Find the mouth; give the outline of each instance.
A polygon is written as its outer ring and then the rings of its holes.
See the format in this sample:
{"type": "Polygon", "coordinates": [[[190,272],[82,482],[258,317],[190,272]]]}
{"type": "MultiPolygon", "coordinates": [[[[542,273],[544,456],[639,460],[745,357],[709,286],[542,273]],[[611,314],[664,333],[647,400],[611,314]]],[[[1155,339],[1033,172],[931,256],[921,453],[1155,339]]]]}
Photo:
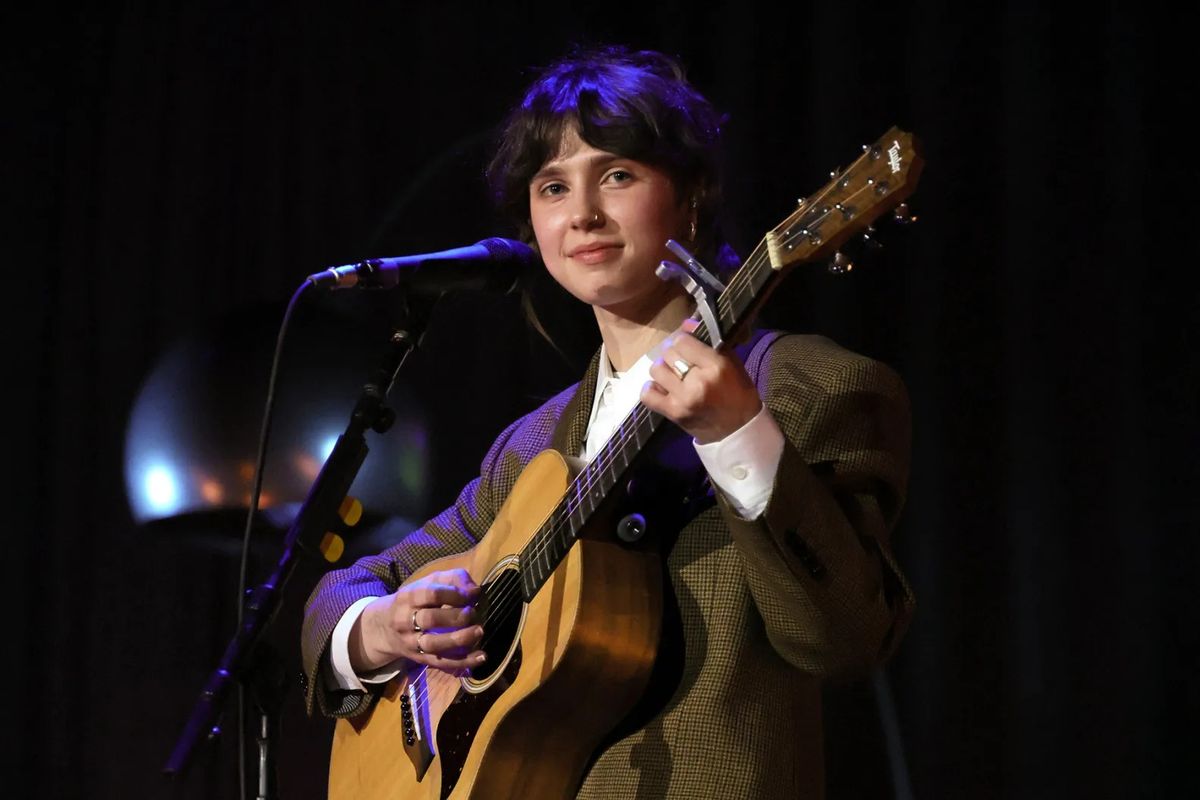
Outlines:
{"type": "Polygon", "coordinates": [[[615,256],[623,246],[619,244],[594,243],[574,248],[567,253],[568,257],[577,261],[587,264],[594,264],[604,262],[615,256]]]}

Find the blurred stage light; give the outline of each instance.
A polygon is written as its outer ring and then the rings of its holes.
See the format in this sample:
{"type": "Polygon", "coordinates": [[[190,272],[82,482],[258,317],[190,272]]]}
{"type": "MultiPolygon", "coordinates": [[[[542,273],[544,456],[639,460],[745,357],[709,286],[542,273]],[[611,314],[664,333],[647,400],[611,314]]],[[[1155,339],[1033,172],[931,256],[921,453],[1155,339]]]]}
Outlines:
{"type": "MultiPolygon", "coordinates": [[[[238,310],[170,346],[149,371],[130,411],[125,440],[125,484],[133,517],[141,525],[186,533],[210,533],[244,519],[253,483],[253,473],[273,348],[284,309],[268,306],[238,310]]],[[[260,502],[265,522],[277,528],[288,525],[347,423],[364,386],[378,366],[391,330],[348,302],[352,311],[339,315],[324,305],[295,315],[280,367],[273,422],[260,502]]],[[[387,400],[398,416],[394,427],[385,434],[367,432],[368,455],[349,493],[363,503],[367,524],[386,519],[417,517],[424,511],[429,487],[429,455],[425,413],[405,384],[404,370],[387,400]]],[[[219,535],[240,534],[240,528],[219,535]]]]}

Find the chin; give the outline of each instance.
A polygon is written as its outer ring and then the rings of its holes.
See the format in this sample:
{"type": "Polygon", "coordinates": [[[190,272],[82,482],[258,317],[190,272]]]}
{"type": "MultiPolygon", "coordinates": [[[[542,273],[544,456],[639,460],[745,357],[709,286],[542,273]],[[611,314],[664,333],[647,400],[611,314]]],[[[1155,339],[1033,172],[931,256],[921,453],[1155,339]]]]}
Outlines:
{"type": "Polygon", "coordinates": [[[596,285],[584,282],[582,285],[578,282],[573,284],[568,284],[563,287],[573,296],[580,301],[591,306],[604,306],[622,302],[628,299],[629,292],[620,288],[604,284],[596,285]]]}

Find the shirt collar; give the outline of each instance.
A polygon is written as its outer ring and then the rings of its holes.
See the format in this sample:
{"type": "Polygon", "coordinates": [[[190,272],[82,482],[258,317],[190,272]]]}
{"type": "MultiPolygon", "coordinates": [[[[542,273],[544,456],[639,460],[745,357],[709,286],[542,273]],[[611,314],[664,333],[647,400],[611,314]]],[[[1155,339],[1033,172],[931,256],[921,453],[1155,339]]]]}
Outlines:
{"type": "Polygon", "coordinates": [[[636,383],[640,392],[640,387],[649,377],[649,370],[652,363],[649,353],[645,354],[624,373],[619,373],[614,370],[608,357],[605,346],[602,342],[600,352],[599,370],[597,380],[597,394],[601,391],[606,383],[610,381],[623,382],[627,380],[641,376],[641,380],[636,383]]]}

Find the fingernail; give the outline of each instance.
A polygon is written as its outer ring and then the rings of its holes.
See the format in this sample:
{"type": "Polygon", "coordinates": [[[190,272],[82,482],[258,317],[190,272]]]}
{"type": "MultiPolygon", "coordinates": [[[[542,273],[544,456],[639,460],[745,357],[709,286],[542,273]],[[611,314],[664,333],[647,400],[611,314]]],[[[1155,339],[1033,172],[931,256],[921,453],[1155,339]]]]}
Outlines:
{"type": "Polygon", "coordinates": [[[476,658],[476,662],[481,664],[486,661],[486,653],[482,653],[476,658]]]}

